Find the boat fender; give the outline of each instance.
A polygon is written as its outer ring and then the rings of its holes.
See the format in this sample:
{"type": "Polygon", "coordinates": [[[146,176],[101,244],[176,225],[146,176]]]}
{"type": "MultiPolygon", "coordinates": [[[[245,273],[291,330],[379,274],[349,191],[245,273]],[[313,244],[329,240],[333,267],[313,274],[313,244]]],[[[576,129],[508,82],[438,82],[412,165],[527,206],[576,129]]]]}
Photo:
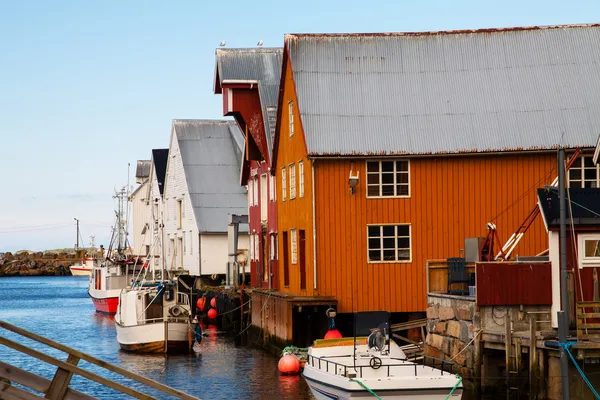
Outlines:
{"type": "Polygon", "coordinates": [[[195,340],[198,344],[199,343],[202,341],[203,335],[202,329],[200,325],[198,323],[194,329],[195,336],[195,340]]]}

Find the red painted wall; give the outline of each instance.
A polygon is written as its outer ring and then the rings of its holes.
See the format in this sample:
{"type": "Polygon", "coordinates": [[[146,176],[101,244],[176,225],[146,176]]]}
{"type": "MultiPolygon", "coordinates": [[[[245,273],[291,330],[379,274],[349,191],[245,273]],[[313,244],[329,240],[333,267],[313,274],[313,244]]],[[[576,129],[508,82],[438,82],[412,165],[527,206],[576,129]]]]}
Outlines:
{"type": "Polygon", "coordinates": [[[476,269],[477,305],[484,306],[527,305],[552,305],[552,280],[550,263],[521,263],[499,262],[491,262],[489,263],[476,263],[476,269]]]}

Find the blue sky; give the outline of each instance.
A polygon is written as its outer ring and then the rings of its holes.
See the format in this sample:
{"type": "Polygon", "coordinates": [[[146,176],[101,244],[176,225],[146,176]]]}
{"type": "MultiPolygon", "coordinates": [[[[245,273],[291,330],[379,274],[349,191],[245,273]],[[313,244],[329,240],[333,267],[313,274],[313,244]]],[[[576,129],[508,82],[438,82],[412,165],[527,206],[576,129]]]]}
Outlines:
{"type": "Polygon", "coordinates": [[[227,47],[254,47],[260,39],[267,46],[282,46],[284,33],[317,32],[378,32],[419,31],[600,22],[600,1],[447,1],[311,1],[294,2],[268,1],[162,1],[0,0],[0,170],[2,174],[0,204],[0,252],[22,249],[42,249],[73,246],[75,239],[75,217],[80,218],[84,242],[94,233],[97,243],[107,246],[114,213],[113,189],[127,184],[128,162],[133,175],[136,159],[149,159],[151,148],[168,147],[171,120],[179,118],[221,118],[220,97],[212,93],[215,49],[222,40],[227,40],[227,47]]]}

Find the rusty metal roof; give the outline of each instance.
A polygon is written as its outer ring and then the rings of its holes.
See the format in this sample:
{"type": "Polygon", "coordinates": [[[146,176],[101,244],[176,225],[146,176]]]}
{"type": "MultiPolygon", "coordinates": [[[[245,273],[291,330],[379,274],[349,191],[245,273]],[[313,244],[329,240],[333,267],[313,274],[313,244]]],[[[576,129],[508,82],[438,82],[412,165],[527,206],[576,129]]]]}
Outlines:
{"type": "Polygon", "coordinates": [[[286,50],[289,54],[309,155],[354,155],[441,154],[551,149],[558,147],[594,147],[600,129],[600,25],[569,25],[565,26],[489,29],[471,31],[365,34],[309,34],[285,35],[286,50]]]}
{"type": "MultiPolygon", "coordinates": [[[[173,130],[177,139],[190,199],[193,209],[199,233],[227,233],[228,219],[228,214],[247,214],[247,195],[244,187],[239,186],[239,177],[241,154],[243,143],[243,135],[235,121],[215,120],[173,120],[173,130]]],[[[244,231],[248,226],[241,225],[239,231],[244,231]]]]}
{"type": "Polygon", "coordinates": [[[267,108],[277,106],[282,60],[283,48],[217,48],[216,57],[214,88],[215,93],[221,93],[220,85],[227,81],[254,81],[258,82],[258,88],[269,152],[271,155],[273,143],[269,130],[268,113],[267,108]]]}

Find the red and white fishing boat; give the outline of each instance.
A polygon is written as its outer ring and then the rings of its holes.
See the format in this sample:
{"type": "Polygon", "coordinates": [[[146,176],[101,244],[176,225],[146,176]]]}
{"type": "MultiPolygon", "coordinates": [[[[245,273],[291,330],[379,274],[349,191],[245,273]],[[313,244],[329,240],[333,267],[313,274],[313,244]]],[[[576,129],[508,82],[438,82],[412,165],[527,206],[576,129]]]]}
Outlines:
{"type": "Polygon", "coordinates": [[[94,304],[96,311],[101,313],[112,314],[116,313],[119,301],[119,293],[134,281],[141,268],[143,268],[141,260],[131,257],[126,254],[127,244],[127,237],[123,215],[123,205],[127,198],[124,188],[114,196],[118,199],[118,207],[116,211],[116,222],[109,247],[104,258],[94,263],[91,272],[88,293],[94,304]]]}
{"type": "Polygon", "coordinates": [[[90,276],[92,272],[93,267],[96,260],[92,257],[87,257],[80,262],[72,265],[69,268],[73,276],[90,276]]]}

